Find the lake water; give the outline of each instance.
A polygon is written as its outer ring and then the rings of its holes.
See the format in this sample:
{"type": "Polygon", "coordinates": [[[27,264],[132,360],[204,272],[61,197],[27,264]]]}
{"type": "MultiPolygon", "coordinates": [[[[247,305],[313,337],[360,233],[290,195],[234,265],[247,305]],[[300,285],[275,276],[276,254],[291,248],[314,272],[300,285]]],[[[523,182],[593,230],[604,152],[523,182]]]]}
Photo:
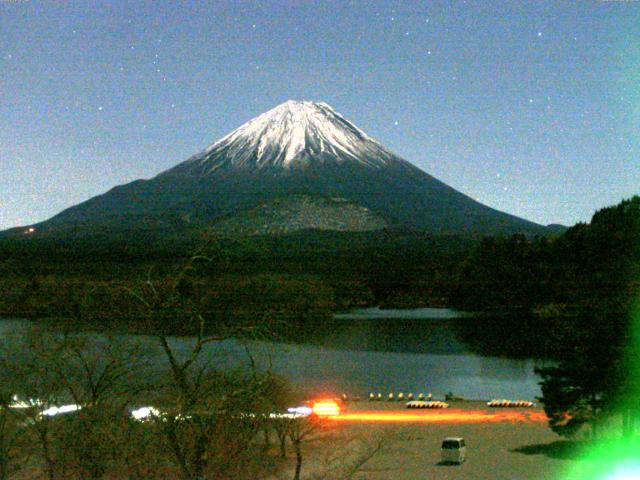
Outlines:
{"type": "MultiPolygon", "coordinates": [[[[435,397],[442,397],[448,392],[470,399],[504,398],[533,400],[540,395],[539,378],[533,371],[536,362],[531,359],[506,358],[479,352],[474,340],[479,324],[450,310],[440,309],[423,309],[412,311],[383,311],[375,308],[368,317],[365,310],[338,315],[331,321],[307,327],[290,333],[287,341],[275,342],[230,340],[206,346],[203,356],[221,369],[236,369],[248,365],[248,350],[260,368],[268,367],[302,386],[310,394],[342,394],[367,396],[369,392],[379,392],[386,396],[389,392],[418,393],[432,392],[435,397]]],[[[16,320],[0,321],[0,337],[24,329],[28,322],[16,320]]],[[[157,349],[156,341],[152,337],[128,336],[148,345],[150,355],[158,355],[159,364],[164,361],[157,349]]],[[[191,341],[187,339],[172,339],[172,344],[186,355],[191,341]]]]}

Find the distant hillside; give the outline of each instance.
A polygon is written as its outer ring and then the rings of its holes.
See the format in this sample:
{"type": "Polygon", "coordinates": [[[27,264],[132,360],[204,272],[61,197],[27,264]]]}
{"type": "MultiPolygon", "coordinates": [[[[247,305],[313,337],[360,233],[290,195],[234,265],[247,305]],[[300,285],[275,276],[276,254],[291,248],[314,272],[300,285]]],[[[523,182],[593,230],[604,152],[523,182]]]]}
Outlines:
{"type": "Polygon", "coordinates": [[[636,196],[617,205],[597,210],[589,223],[579,223],[552,238],[528,239],[521,235],[504,238],[484,238],[475,253],[460,269],[457,289],[452,296],[453,303],[460,308],[467,309],[521,308],[536,311],[544,315],[561,312],[591,311],[605,307],[614,313],[628,311],[640,286],[640,197],[636,196]]]}

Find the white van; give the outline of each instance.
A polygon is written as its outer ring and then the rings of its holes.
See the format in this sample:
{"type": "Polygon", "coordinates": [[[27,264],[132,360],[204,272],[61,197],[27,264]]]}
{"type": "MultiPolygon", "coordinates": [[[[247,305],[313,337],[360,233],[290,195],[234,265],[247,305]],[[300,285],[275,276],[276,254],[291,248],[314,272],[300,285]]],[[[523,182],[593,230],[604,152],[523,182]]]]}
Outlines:
{"type": "Polygon", "coordinates": [[[466,459],[466,449],[465,440],[460,437],[448,437],[443,440],[441,449],[442,463],[453,463],[462,464],[466,459]]]}

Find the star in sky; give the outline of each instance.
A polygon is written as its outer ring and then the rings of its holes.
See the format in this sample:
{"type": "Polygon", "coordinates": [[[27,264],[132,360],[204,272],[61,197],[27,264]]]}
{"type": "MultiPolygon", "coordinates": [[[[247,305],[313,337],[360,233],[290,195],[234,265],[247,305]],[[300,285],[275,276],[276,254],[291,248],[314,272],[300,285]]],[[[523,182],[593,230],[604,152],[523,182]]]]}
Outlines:
{"type": "Polygon", "coordinates": [[[640,2],[514,2],[505,14],[503,6],[489,2],[375,2],[376,10],[357,8],[349,1],[297,2],[294,10],[277,0],[261,7],[248,2],[240,12],[234,0],[204,1],[186,7],[167,0],[150,3],[113,3],[107,15],[82,3],[21,2],[18,8],[2,9],[5,16],[0,49],[2,84],[1,118],[12,118],[0,131],[0,229],[15,225],[19,218],[33,223],[119,184],[150,177],[178,163],[246,121],[288,99],[311,99],[327,102],[389,148],[436,177],[491,206],[541,223],[586,221],[595,210],[638,192],[640,164],[629,160],[640,156],[640,136],[637,132],[637,93],[632,74],[640,64],[635,38],[640,38],[640,2]],[[71,191],[64,175],[41,175],[44,155],[52,171],[71,172],[84,181],[71,191]],[[510,197],[496,195],[496,170],[509,179],[510,197]],[[58,191],[54,200],[31,199],[29,191],[58,191]],[[95,138],[101,141],[101,155],[87,148],[95,138]],[[593,177],[602,179],[602,188],[593,189],[593,177]],[[107,176],[94,176],[95,170],[113,172],[107,176]]]}

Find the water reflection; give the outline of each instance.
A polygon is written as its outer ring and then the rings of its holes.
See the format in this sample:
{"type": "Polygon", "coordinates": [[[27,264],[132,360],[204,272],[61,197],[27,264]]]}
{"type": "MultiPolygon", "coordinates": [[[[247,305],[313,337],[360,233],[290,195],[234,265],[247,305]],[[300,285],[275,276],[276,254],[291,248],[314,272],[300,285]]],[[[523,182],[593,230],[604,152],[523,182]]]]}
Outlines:
{"type": "MultiPolygon", "coordinates": [[[[370,392],[381,392],[385,397],[389,392],[420,393],[432,392],[437,399],[450,392],[469,399],[516,398],[534,399],[540,395],[537,376],[533,372],[535,361],[529,358],[516,359],[489,355],[488,347],[498,339],[485,342],[478,333],[479,324],[474,320],[467,318],[451,320],[441,319],[377,319],[371,320],[334,320],[284,332],[278,342],[232,340],[206,345],[202,359],[223,370],[240,369],[249,365],[247,351],[251,352],[255,362],[262,369],[269,368],[299,384],[311,394],[342,393],[365,396],[370,392]]],[[[148,354],[159,368],[166,365],[153,337],[127,335],[127,339],[133,339],[146,345],[148,354]]],[[[1,321],[0,336],[19,334],[29,323],[24,321],[1,321]]],[[[184,355],[188,354],[192,341],[184,338],[173,338],[170,343],[184,355]]]]}
{"type": "MultiPolygon", "coordinates": [[[[480,356],[472,353],[454,354],[437,354],[339,350],[315,345],[288,344],[264,342],[252,342],[248,346],[254,355],[254,360],[262,367],[268,366],[303,386],[311,394],[342,393],[365,396],[370,392],[380,392],[386,397],[388,392],[421,393],[432,392],[437,398],[451,392],[469,399],[488,399],[496,397],[533,399],[540,394],[537,376],[533,373],[534,361],[480,356]]],[[[223,347],[227,368],[238,368],[247,360],[242,360],[242,348],[237,342],[233,341],[210,348],[207,354],[220,355],[223,347]]]]}

